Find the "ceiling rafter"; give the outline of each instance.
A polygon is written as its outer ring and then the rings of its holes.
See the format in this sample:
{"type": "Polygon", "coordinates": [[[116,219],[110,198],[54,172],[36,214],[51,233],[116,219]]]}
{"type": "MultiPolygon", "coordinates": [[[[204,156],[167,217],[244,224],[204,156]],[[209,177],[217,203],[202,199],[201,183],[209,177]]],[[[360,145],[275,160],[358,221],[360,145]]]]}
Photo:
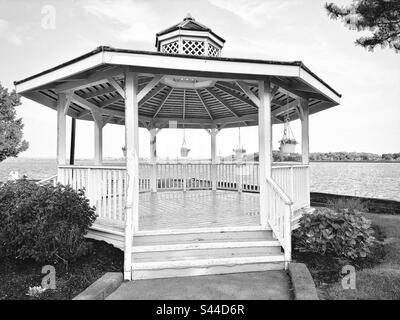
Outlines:
{"type": "Polygon", "coordinates": [[[75,93],[72,97],[72,101],[76,104],[87,110],[88,110],[93,113],[99,113],[103,115],[106,115],[118,117],[125,117],[124,112],[114,110],[110,110],[102,108],[82,98],[76,94],[75,93]]]}
{"type": "Polygon", "coordinates": [[[169,90],[161,102],[159,107],[157,109],[154,115],[153,114],[153,118],[157,118],[156,117],[161,110],[168,98],[171,94],[173,92],[173,88],[169,88],[169,90]]]}
{"type": "Polygon", "coordinates": [[[254,104],[255,103],[251,100],[238,94],[235,92],[230,88],[223,85],[224,84],[217,83],[215,86],[219,89],[232,96],[239,100],[256,109],[258,109],[258,106],[254,104]]]}
{"type": "Polygon", "coordinates": [[[242,81],[237,81],[235,82],[242,91],[255,105],[259,106],[260,104],[260,100],[250,88],[247,84],[242,81]]]}
{"type": "Polygon", "coordinates": [[[201,102],[204,108],[209,116],[211,120],[215,120],[214,119],[212,115],[209,107],[206,102],[204,98],[202,97],[201,92],[200,90],[195,90],[195,91],[201,102]]]}
{"type": "Polygon", "coordinates": [[[109,84],[114,87],[120,96],[125,99],[125,91],[121,86],[113,77],[109,77],[108,80],[109,84]]]}
{"type": "Polygon", "coordinates": [[[68,81],[55,87],[55,92],[63,92],[72,90],[75,91],[83,89],[92,86],[107,83],[109,77],[113,77],[119,75],[123,72],[122,68],[117,67],[107,71],[97,72],[90,76],[85,80],[73,81],[68,81]]]}
{"type": "Polygon", "coordinates": [[[82,98],[87,99],[94,98],[103,95],[116,92],[116,89],[112,86],[111,86],[98,90],[87,93],[81,95],[82,98]]]}
{"type": "Polygon", "coordinates": [[[183,119],[185,119],[185,113],[186,109],[185,111],[186,103],[186,89],[183,89],[183,119]]]}
{"type": "Polygon", "coordinates": [[[223,106],[235,116],[238,118],[241,117],[233,110],[234,109],[213,91],[209,88],[205,88],[205,90],[211,94],[216,100],[220,102],[221,105],[223,106]]]}
{"type": "Polygon", "coordinates": [[[167,87],[164,85],[159,86],[161,87],[156,88],[152,91],[151,91],[141,100],[140,105],[144,104],[155,96],[165,88],[167,87]]]}
{"type": "Polygon", "coordinates": [[[138,97],[138,102],[140,103],[152,89],[156,87],[158,83],[162,80],[163,76],[159,75],[157,75],[152,79],[150,80],[143,89],[139,92],[138,97]]]}

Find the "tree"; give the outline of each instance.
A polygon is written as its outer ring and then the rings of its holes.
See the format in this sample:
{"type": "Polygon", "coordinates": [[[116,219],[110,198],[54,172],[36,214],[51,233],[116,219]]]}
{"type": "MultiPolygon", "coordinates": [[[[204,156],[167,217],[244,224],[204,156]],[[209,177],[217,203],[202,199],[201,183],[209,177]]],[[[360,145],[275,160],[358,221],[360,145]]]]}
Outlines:
{"type": "Polygon", "coordinates": [[[25,140],[22,140],[23,136],[22,130],[24,125],[21,118],[17,119],[15,107],[20,105],[20,98],[14,89],[10,94],[0,83],[0,163],[9,157],[17,157],[19,153],[25,151],[29,145],[25,140]]]}
{"type": "Polygon", "coordinates": [[[341,7],[332,3],[326,3],[325,7],[330,18],[342,20],[349,29],[360,31],[370,31],[372,35],[356,39],[355,43],[371,51],[377,46],[393,48],[396,53],[400,51],[400,0],[353,0],[352,5],[341,7]]]}

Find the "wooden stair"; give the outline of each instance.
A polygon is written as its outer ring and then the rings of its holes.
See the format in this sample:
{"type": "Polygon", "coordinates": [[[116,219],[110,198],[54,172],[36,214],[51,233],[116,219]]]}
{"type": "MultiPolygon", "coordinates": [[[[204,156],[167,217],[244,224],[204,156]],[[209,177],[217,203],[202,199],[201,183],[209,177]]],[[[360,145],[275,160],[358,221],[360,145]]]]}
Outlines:
{"type": "Polygon", "coordinates": [[[273,238],[272,230],[263,230],[259,227],[251,227],[241,228],[200,229],[168,231],[162,232],[140,232],[134,236],[132,258],[132,280],[204,275],[273,270],[284,269],[284,258],[279,242],[273,238]]]}

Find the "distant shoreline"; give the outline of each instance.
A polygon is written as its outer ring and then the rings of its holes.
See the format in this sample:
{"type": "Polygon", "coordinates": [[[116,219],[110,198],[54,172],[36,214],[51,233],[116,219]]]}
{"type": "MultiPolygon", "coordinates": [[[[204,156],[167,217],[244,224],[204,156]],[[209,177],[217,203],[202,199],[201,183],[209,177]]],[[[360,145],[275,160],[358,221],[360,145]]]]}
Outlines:
{"type": "Polygon", "coordinates": [[[391,161],[379,160],[374,161],[372,160],[310,160],[310,162],[325,163],[336,163],[340,162],[347,163],[400,163],[400,161],[396,160],[391,161]]]}
{"type": "MultiPolygon", "coordinates": [[[[400,163],[400,161],[398,160],[391,160],[393,161],[385,160],[333,160],[310,160],[311,163],[400,163]]],[[[17,158],[10,158],[8,159],[13,159],[14,161],[23,160],[47,160],[56,161],[56,158],[47,158],[35,157],[37,158],[31,157],[19,157],[17,158]]],[[[106,157],[108,158],[103,158],[103,161],[107,161],[120,160],[124,158],[110,158],[106,157]]],[[[76,159],[76,161],[90,161],[94,159],[92,159],[76,159]]],[[[194,160],[208,160],[203,158],[201,159],[191,159],[194,160]]],[[[173,159],[168,159],[168,160],[172,161],[176,159],[175,158],[173,159]]],[[[167,159],[158,159],[162,161],[167,159]]],[[[6,161],[8,160],[7,158],[6,161]]],[[[287,161],[290,162],[292,161],[287,161]]]]}

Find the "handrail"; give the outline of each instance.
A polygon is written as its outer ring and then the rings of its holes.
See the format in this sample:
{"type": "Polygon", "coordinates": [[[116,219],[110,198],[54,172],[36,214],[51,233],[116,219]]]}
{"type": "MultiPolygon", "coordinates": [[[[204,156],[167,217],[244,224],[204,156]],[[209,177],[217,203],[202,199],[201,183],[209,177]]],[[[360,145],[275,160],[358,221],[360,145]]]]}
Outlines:
{"type": "Polygon", "coordinates": [[[65,169],[97,169],[116,170],[126,170],[126,166],[108,166],[100,165],[102,166],[96,165],[58,165],[58,168],[65,169]]]}
{"type": "Polygon", "coordinates": [[[38,185],[42,185],[50,181],[52,181],[56,179],[57,177],[57,175],[52,175],[54,176],[51,176],[47,178],[41,180],[35,183],[38,185]]]}
{"type": "Polygon", "coordinates": [[[293,205],[293,202],[280,186],[271,178],[270,177],[266,177],[267,182],[272,186],[275,191],[280,197],[284,202],[287,205],[293,205]]]}
{"type": "Polygon", "coordinates": [[[267,189],[267,200],[268,204],[267,220],[274,234],[280,243],[284,251],[285,268],[287,268],[289,263],[291,260],[291,219],[293,211],[293,202],[280,186],[270,177],[266,177],[267,189]]]}

